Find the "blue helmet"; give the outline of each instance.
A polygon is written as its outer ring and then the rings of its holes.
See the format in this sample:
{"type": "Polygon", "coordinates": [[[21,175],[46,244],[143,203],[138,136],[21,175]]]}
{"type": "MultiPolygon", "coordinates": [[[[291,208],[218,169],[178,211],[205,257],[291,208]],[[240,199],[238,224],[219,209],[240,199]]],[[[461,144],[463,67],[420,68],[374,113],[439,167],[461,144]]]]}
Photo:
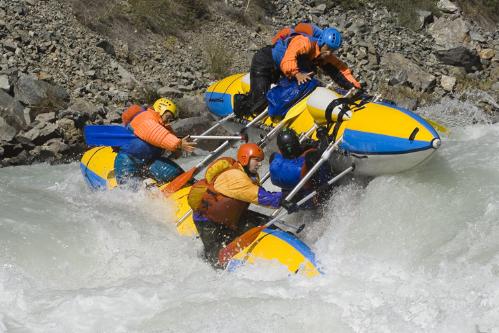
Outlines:
{"type": "Polygon", "coordinates": [[[342,43],[342,38],[341,34],[337,29],[333,28],[326,28],[319,39],[318,43],[321,48],[325,43],[329,48],[330,48],[334,50],[339,49],[342,43]]]}

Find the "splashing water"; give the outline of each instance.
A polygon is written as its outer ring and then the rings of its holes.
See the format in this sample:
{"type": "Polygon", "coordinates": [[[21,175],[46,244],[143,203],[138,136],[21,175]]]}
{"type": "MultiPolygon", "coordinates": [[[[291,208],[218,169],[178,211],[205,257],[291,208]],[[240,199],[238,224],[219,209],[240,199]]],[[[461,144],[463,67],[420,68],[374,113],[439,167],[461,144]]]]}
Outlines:
{"type": "MultiPolygon", "coordinates": [[[[499,126],[480,121],[483,125],[453,124],[437,118],[452,130],[435,157],[426,164],[409,172],[367,180],[355,180],[337,188],[322,217],[312,222],[307,214],[301,217],[307,224],[302,237],[312,248],[326,273],[310,281],[300,276],[290,276],[286,270],[264,262],[233,273],[215,271],[200,259],[201,244],[198,240],[178,237],[172,222],[174,217],[172,204],[145,194],[120,191],[93,193],[86,188],[76,164],[60,166],[38,165],[0,169],[0,332],[271,332],[275,331],[300,332],[307,330],[313,332],[499,332],[499,126]]],[[[480,117],[480,113],[462,102],[446,101],[422,112],[432,117],[444,110],[472,110],[466,116],[480,117]]]]}

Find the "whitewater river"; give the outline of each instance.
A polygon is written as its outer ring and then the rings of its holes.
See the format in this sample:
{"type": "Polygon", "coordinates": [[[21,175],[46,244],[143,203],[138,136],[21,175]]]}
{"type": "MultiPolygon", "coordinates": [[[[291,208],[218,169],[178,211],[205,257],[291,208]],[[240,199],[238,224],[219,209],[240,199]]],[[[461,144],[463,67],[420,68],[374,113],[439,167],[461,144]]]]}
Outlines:
{"type": "Polygon", "coordinates": [[[326,274],[314,279],[288,275],[287,271],[274,266],[262,264],[233,273],[215,271],[200,259],[200,240],[179,237],[171,223],[174,219],[172,206],[146,195],[119,191],[92,194],[86,187],[76,163],[58,166],[38,165],[0,169],[0,332],[348,332],[499,332],[499,125],[475,124],[466,121],[464,125],[454,127],[433,159],[417,169],[397,175],[379,177],[370,181],[355,180],[339,188],[330,202],[322,219],[308,222],[302,236],[315,252],[326,274]]]}

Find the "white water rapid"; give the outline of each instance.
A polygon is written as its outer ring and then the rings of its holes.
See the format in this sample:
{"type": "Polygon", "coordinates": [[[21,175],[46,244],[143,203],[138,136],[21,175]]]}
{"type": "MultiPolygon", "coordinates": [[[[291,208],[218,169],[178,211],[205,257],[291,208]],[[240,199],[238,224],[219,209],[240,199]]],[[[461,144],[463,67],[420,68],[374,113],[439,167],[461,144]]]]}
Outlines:
{"type": "MultiPolygon", "coordinates": [[[[454,125],[437,153],[427,164],[401,174],[379,177],[367,182],[356,181],[340,186],[327,206],[324,219],[308,222],[302,237],[316,254],[326,274],[314,279],[288,275],[286,270],[263,264],[245,268],[234,273],[215,271],[200,259],[201,241],[178,236],[173,225],[173,208],[159,199],[153,200],[146,195],[120,191],[94,193],[87,189],[76,163],[58,166],[38,165],[0,169],[0,332],[305,332],[499,332],[499,124],[491,125],[478,118],[476,125],[464,121],[454,125]]],[[[452,109],[470,110],[466,104],[444,100],[440,105],[419,111],[430,116],[452,109]]]]}

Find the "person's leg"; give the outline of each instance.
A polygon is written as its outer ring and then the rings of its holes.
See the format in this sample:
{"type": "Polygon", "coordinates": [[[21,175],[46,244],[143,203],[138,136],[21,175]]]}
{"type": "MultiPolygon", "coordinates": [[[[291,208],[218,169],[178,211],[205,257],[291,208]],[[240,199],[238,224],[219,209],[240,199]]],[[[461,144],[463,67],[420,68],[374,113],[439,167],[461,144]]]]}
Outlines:
{"type": "Polygon", "coordinates": [[[278,76],[272,55],[272,48],[268,46],[257,51],[252,60],[250,71],[250,82],[249,105],[250,107],[249,114],[259,114],[264,110],[267,104],[266,95],[272,83],[277,82],[278,76]]]}
{"type": "Polygon", "coordinates": [[[151,163],[148,169],[152,177],[157,181],[161,183],[170,181],[185,171],[176,163],[168,158],[160,157],[151,163]]]}
{"type": "Polygon", "coordinates": [[[221,248],[228,244],[231,240],[235,238],[235,233],[231,230],[223,226],[224,225],[217,224],[211,221],[198,221],[194,220],[195,225],[198,231],[199,235],[204,247],[204,252],[205,258],[213,267],[218,268],[223,268],[219,265],[218,258],[218,254],[221,248]]]}
{"type": "Polygon", "coordinates": [[[115,177],[119,186],[126,186],[133,190],[137,190],[138,185],[141,181],[140,175],[141,171],[141,166],[132,158],[128,154],[122,153],[118,153],[115,159],[114,166],[115,177]]]}
{"type": "Polygon", "coordinates": [[[248,209],[241,217],[239,222],[238,235],[241,235],[250,229],[257,226],[260,226],[268,222],[269,218],[269,217],[263,214],[248,209]]]}

